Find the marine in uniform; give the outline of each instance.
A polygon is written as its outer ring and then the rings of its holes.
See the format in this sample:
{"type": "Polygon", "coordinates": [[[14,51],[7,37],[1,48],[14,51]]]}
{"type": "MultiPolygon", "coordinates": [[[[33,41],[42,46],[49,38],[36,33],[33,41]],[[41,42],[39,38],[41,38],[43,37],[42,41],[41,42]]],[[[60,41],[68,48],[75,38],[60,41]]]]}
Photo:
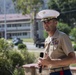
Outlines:
{"type": "Polygon", "coordinates": [[[69,65],[73,63],[76,63],[76,59],[73,47],[72,46],[71,42],[68,36],[69,35],[67,35],[63,32],[59,31],[57,28],[57,18],[60,14],[58,11],[49,9],[45,9],[47,10],[43,10],[38,13],[38,14],[41,18],[42,23],[43,21],[43,26],[47,32],[48,34],[48,36],[45,41],[45,45],[44,56],[43,58],[39,58],[38,66],[39,65],[40,67],[40,65],[49,67],[50,68],[50,72],[49,75],[72,75],[71,71],[70,70],[69,65]]]}

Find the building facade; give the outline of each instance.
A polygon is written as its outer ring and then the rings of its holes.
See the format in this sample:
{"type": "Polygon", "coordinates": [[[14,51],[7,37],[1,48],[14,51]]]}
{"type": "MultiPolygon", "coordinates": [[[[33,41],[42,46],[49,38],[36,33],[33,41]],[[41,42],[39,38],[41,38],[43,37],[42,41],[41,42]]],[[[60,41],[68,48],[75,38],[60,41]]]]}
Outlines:
{"type": "MultiPolygon", "coordinates": [[[[16,38],[14,37],[25,38],[33,38],[34,34],[33,36],[33,22],[32,24],[31,19],[30,15],[25,14],[27,15],[17,14],[6,14],[6,24],[5,23],[5,15],[0,15],[0,38],[4,38],[5,36],[5,31],[6,33],[6,34],[7,39],[16,38]],[[5,27],[6,28],[6,32],[5,29],[5,27]],[[6,27],[4,26],[6,25],[6,27]]],[[[44,30],[41,22],[39,17],[37,17],[36,19],[36,23],[37,27],[36,25],[37,29],[36,27],[38,38],[43,38],[43,30],[44,30]]]]}

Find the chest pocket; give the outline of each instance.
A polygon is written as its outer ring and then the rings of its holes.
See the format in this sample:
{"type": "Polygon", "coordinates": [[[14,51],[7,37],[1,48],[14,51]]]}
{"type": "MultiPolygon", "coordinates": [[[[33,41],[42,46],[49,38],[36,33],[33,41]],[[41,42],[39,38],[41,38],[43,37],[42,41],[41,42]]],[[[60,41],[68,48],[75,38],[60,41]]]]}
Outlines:
{"type": "Polygon", "coordinates": [[[52,40],[50,44],[49,51],[49,56],[52,58],[56,58],[61,57],[58,55],[62,52],[61,51],[59,48],[60,44],[59,46],[60,43],[59,38],[55,38],[57,39],[52,40]]]}
{"type": "Polygon", "coordinates": [[[52,38],[51,42],[50,43],[50,50],[56,50],[58,48],[59,40],[56,38],[52,38]]]}
{"type": "Polygon", "coordinates": [[[51,38],[53,39],[49,40],[51,42],[46,42],[46,44],[45,53],[46,53],[51,57],[57,56],[55,55],[57,54],[61,51],[59,51],[59,41],[60,43],[59,38],[51,38]]]}

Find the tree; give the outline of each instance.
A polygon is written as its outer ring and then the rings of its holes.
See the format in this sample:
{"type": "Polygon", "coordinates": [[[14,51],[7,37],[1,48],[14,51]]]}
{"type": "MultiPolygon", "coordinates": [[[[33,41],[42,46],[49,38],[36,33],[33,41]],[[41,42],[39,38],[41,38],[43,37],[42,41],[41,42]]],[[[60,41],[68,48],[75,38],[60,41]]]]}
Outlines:
{"type": "Polygon", "coordinates": [[[58,27],[59,30],[67,34],[68,36],[71,30],[71,28],[67,25],[69,24],[59,22],[57,27],[58,27]]]}
{"type": "Polygon", "coordinates": [[[76,28],[73,28],[71,31],[70,36],[74,37],[74,41],[76,42],[76,28]]]}
{"type": "Polygon", "coordinates": [[[36,6],[39,5],[43,4],[43,0],[13,0],[14,3],[17,10],[20,11],[22,12],[20,13],[27,14],[25,13],[30,13],[33,9],[37,7],[37,10],[40,8],[36,6]]]}
{"type": "Polygon", "coordinates": [[[23,70],[24,71],[23,69],[19,69],[18,67],[23,66],[21,65],[28,63],[26,64],[31,63],[33,63],[35,60],[36,59],[34,54],[28,52],[28,50],[24,49],[19,50],[21,51],[17,50],[13,49],[13,48],[9,42],[8,44],[8,41],[2,38],[0,40],[0,75],[25,75],[24,74],[23,70]],[[15,71],[15,69],[16,69],[16,70],[15,71]],[[14,73],[13,74],[13,72],[14,72],[14,73]],[[18,73],[19,74],[17,74],[17,73],[18,73]]]}
{"type": "Polygon", "coordinates": [[[48,37],[48,33],[44,30],[44,38],[47,38],[48,37]]]}
{"type": "Polygon", "coordinates": [[[37,35],[36,24],[36,15],[37,11],[41,8],[38,8],[43,4],[43,0],[13,0],[14,3],[18,11],[22,12],[23,14],[30,13],[33,11],[32,15],[33,13],[33,17],[31,14],[31,19],[33,19],[33,33],[34,37],[33,35],[34,42],[34,44],[37,38],[36,35],[37,35]]]}
{"type": "MultiPolygon", "coordinates": [[[[59,22],[57,26],[58,29],[63,32],[67,34],[68,36],[71,31],[71,28],[67,25],[69,24],[59,22]]],[[[45,39],[48,35],[48,34],[44,29],[44,37],[45,39]]]]}
{"type": "Polygon", "coordinates": [[[63,22],[68,23],[68,24],[73,26],[73,24],[76,20],[76,16],[75,12],[76,14],[76,9],[75,4],[76,6],[76,0],[49,0],[48,2],[48,6],[50,9],[54,9],[59,11],[61,13],[60,17],[63,22]]]}
{"type": "Polygon", "coordinates": [[[11,42],[10,44],[7,42],[8,41],[2,38],[0,40],[0,54],[1,52],[0,57],[1,55],[4,59],[4,57],[8,58],[7,55],[8,57],[8,52],[13,49],[11,42]]]}

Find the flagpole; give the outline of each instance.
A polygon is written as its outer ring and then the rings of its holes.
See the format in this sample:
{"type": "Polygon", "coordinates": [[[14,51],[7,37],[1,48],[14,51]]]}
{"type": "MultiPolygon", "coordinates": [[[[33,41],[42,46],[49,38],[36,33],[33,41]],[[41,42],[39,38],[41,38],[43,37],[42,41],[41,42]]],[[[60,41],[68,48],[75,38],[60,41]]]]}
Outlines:
{"type": "Polygon", "coordinates": [[[4,33],[5,37],[4,35],[5,39],[7,39],[7,35],[6,30],[7,26],[6,25],[6,1],[4,0],[4,29],[5,35],[4,33]]]}

